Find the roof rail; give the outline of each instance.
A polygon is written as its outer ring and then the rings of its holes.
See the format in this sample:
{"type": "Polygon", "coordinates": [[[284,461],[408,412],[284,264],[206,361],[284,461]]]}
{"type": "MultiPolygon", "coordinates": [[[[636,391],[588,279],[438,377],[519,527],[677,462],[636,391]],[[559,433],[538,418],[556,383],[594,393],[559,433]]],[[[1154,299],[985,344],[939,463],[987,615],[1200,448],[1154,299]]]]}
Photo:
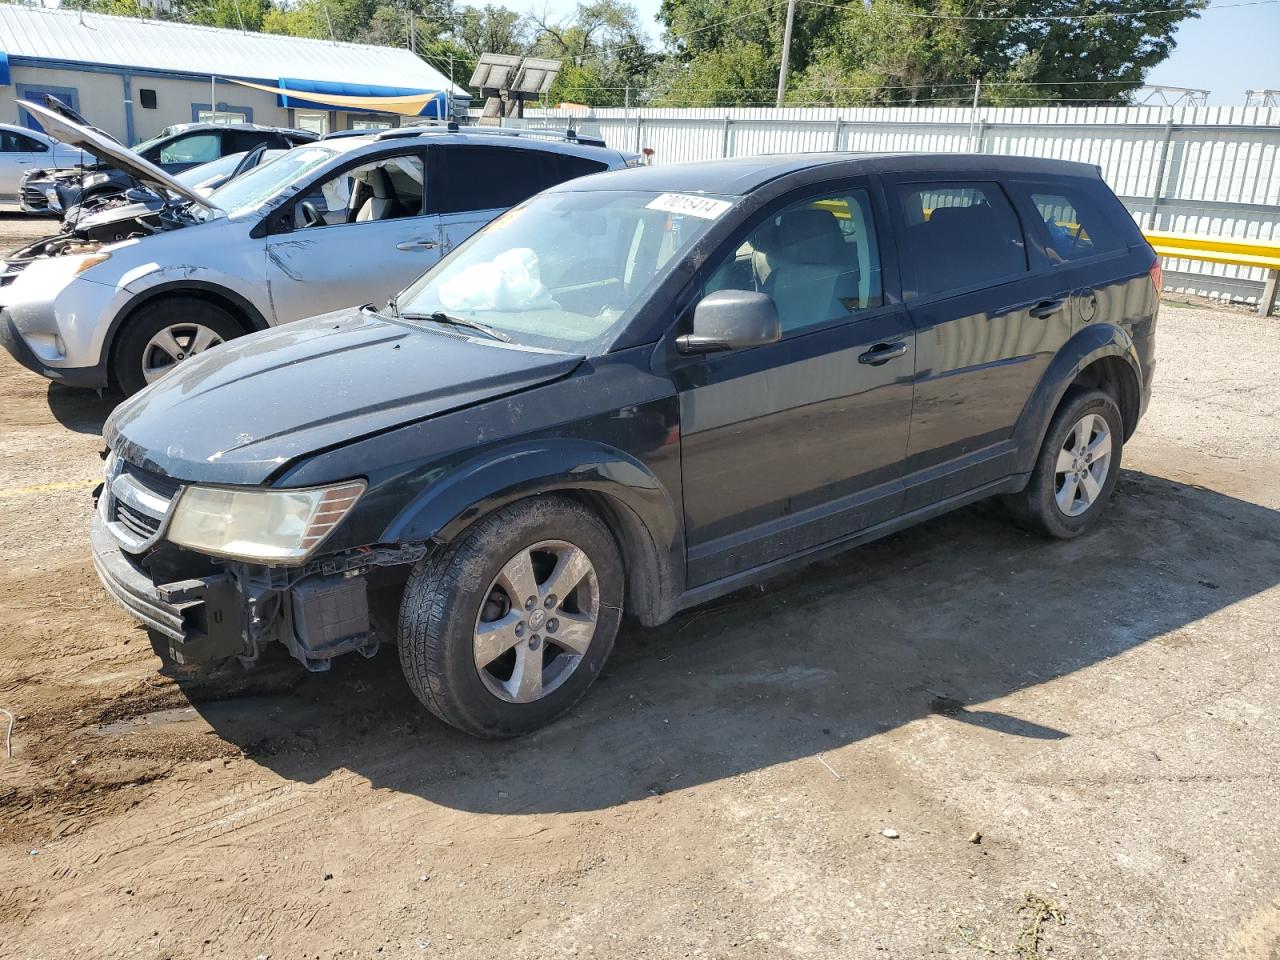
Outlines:
{"type": "Polygon", "coordinates": [[[580,135],[572,127],[562,131],[545,128],[517,128],[484,126],[468,124],[463,128],[455,121],[426,120],[413,123],[407,126],[385,130],[377,134],[377,139],[381,140],[405,138],[417,136],[425,132],[443,129],[453,133],[465,130],[468,134],[477,133],[495,136],[522,137],[549,139],[593,147],[608,147],[607,143],[601,138],[580,135]]]}

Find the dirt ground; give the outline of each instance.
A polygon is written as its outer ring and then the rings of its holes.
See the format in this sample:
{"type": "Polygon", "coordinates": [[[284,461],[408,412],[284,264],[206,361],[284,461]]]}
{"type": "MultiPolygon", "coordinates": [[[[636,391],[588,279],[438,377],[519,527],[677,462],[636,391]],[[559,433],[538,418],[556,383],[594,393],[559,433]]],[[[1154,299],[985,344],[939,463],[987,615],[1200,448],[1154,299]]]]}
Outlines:
{"type": "MultiPolygon", "coordinates": [[[[13,712],[12,759],[0,759],[0,957],[462,957],[1022,958],[1276,960],[1280,955],[1280,458],[1280,319],[1167,303],[1161,315],[1156,397],[1133,442],[1104,527],[1070,544],[1037,541],[982,508],[969,509],[680,617],[658,630],[625,627],[607,672],[578,710],[548,729],[516,743],[478,743],[441,726],[412,700],[389,653],[311,676],[287,660],[249,672],[176,679],[161,675],[144,633],[106,598],[93,575],[85,536],[107,398],[53,387],[0,356],[0,706],[13,712]]],[[[0,247],[31,225],[0,219],[0,247]]]]}

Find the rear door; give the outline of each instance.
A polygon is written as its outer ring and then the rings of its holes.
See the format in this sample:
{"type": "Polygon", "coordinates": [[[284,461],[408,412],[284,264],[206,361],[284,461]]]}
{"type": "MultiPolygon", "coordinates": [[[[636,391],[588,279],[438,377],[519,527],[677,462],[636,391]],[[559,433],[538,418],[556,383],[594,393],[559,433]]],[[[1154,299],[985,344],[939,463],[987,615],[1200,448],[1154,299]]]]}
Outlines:
{"type": "Polygon", "coordinates": [[[966,179],[904,175],[885,179],[903,268],[904,297],[915,327],[917,342],[915,398],[908,455],[904,508],[908,511],[965,493],[1007,475],[1013,469],[1013,429],[1025,403],[1055,352],[1071,333],[1066,291],[1057,278],[1033,270],[1023,226],[1004,184],[996,177],[966,179]]]}
{"type": "Polygon", "coordinates": [[[508,144],[502,146],[467,143],[443,143],[429,148],[428,208],[441,216],[441,235],[445,254],[505,210],[554,185],[576,177],[605,170],[608,166],[600,161],[538,147],[508,144]]]}
{"type": "Polygon", "coordinates": [[[323,175],[271,216],[265,248],[267,276],[277,324],[345,307],[367,303],[383,304],[440,259],[440,218],[424,211],[424,158],[421,147],[357,160],[337,172],[323,175]]]}

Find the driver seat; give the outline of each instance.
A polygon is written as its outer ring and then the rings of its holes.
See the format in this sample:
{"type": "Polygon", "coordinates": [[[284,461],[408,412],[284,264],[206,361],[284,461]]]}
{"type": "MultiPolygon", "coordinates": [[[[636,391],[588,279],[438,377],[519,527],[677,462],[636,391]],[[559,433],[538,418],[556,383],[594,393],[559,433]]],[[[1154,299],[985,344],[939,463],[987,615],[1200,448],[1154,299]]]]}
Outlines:
{"type": "Polygon", "coordinates": [[[363,222],[386,219],[399,215],[398,210],[399,206],[388,173],[384,168],[379,167],[368,171],[364,181],[371,194],[360,207],[353,222],[363,222]]]}

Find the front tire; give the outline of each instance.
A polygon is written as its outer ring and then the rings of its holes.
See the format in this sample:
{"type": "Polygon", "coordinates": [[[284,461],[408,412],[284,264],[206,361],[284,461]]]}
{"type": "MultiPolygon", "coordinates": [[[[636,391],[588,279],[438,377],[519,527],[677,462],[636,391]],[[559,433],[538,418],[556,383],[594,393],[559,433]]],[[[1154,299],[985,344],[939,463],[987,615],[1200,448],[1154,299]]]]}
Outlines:
{"type": "Polygon", "coordinates": [[[113,377],[126,395],[131,395],[170,372],[181,361],[243,334],[243,328],[229,312],[210,302],[192,297],[168,297],[141,307],[127,322],[113,352],[113,377]]]}
{"type": "Polygon", "coordinates": [[[623,593],[623,568],[615,540],[600,519],[583,505],[566,497],[546,496],[516,502],[480,520],[440,554],[419,562],[405,589],[399,620],[399,653],[404,674],[411,689],[433,714],[460,730],[479,737],[500,738],[523,735],[554,720],[579,701],[600,672],[612,648],[620,621],[623,593]]]}
{"type": "Polygon", "coordinates": [[[1029,531],[1059,539],[1070,539],[1082,534],[1096,523],[1113,491],[1119,475],[1124,439],[1123,418],[1115,401],[1104,391],[1075,389],[1067,394],[1051,422],[1028,484],[1020,493],[1005,498],[1004,502],[1014,521],[1029,531]]]}

